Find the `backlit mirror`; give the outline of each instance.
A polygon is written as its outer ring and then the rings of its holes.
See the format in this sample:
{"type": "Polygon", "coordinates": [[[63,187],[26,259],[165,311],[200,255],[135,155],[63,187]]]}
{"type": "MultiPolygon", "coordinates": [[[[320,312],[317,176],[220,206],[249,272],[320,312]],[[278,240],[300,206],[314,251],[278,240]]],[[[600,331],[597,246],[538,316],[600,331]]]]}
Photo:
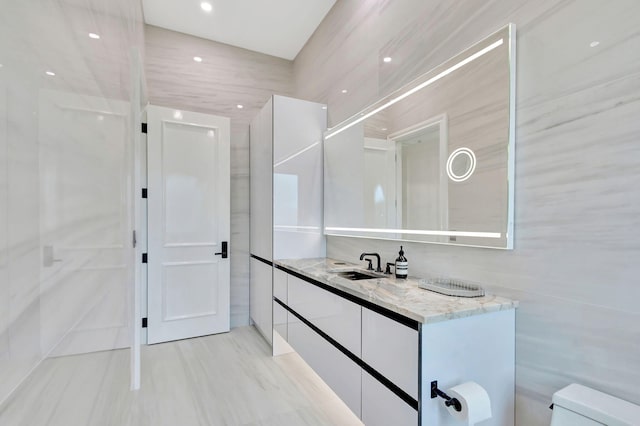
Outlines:
{"type": "Polygon", "coordinates": [[[326,132],[324,144],[325,158],[325,234],[356,237],[502,248],[513,248],[513,212],[515,69],[515,27],[510,24],[326,132]]]}

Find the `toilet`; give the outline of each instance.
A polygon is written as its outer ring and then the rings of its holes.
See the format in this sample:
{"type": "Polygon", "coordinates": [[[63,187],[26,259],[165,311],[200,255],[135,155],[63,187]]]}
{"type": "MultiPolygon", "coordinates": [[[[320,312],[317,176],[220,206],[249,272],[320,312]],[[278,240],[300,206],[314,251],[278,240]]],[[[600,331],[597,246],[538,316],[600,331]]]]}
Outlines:
{"type": "Polygon", "coordinates": [[[640,406],[631,403],[612,396],[578,384],[572,384],[554,393],[553,398],[553,412],[551,426],[595,426],[599,425],[616,426],[640,426],[640,406]]]}

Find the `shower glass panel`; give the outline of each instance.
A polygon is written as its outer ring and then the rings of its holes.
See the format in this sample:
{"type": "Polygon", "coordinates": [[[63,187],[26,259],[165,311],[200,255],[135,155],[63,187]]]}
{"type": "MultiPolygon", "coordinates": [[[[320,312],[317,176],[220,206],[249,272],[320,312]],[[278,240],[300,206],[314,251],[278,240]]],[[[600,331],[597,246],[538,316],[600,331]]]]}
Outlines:
{"type": "Polygon", "coordinates": [[[129,347],[129,342],[126,286],[128,229],[127,171],[128,103],[49,90],[41,90],[39,100],[40,236],[42,249],[40,314],[41,312],[41,348],[53,348],[50,357],[129,347]]]}
{"type": "MultiPolygon", "coordinates": [[[[140,82],[140,69],[130,67],[132,47],[143,46],[143,24],[140,3],[127,0],[96,2],[68,0],[31,0],[16,2],[3,2],[0,17],[0,403],[12,404],[21,387],[46,380],[46,395],[62,395],[74,380],[87,383],[92,372],[109,375],[108,381],[129,389],[134,259],[132,244],[133,214],[133,117],[137,117],[130,101],[140,82]],[[101,38],[89,37],[89,32],[99,33],[101,38]],[[43,373],[55,369],[55,376],[43,373]]],[[[98,398],[83,387],[84,399],[98,398]]],[[[0,405],[0,425],[6,411],[0,405]]]]}

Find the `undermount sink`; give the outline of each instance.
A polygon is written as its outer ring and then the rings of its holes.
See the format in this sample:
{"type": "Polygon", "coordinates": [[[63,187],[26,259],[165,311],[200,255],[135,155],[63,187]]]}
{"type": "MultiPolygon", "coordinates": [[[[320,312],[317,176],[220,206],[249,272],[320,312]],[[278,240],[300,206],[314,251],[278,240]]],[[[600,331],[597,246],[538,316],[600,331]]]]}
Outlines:
{"type": "Polygon", "coordinates": [[[348,270],[342,270],[334,272],[341,277],[353,281],[358,280],[362,280],[379,278],[383,278],[384,275],[376,273],[358,269],[352,269],[348,270]]]}

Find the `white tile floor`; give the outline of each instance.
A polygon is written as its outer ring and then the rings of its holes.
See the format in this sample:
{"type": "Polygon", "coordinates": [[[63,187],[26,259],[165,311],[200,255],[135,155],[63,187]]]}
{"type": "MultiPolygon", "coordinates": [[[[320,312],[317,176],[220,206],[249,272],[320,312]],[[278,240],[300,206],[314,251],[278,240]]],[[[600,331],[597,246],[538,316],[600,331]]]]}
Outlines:
{"type": "Polygon", "coordinates": [[[0,409],[0,425],[4,426],[147,425],[151,426],[230,425],[345,425],[362,425],[347,408],[295,353],[273,358],[270,354],[270,348],[252,327],[243,327],[224,334],[144,347],[142,355],[143,368],[141,391],[129,392],[129,350],[103,352],[45,360],[0,409]]]}

